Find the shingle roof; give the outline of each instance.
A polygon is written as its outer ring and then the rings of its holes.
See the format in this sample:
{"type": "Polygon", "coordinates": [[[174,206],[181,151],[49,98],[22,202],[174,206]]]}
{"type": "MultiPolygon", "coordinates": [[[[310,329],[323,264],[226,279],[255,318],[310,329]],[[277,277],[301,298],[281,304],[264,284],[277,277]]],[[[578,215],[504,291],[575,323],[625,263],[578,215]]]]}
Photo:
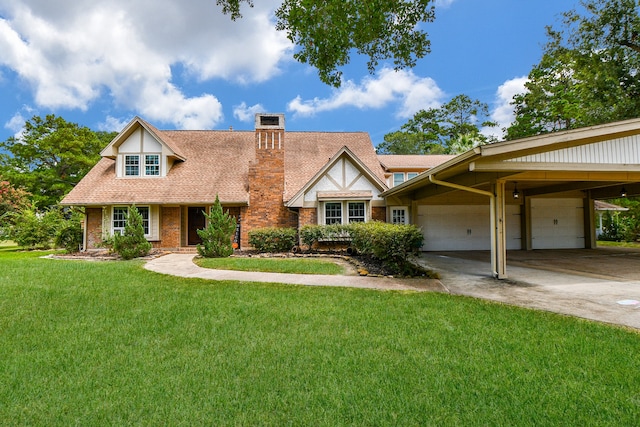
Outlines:
{"type": "Polygon", "coordinates": [[[391,170],[424,169],[423,170],[432,168],[441,164],[455,157],[455,155],[378,155],[380,162],[387,168],[391,170]]]}
{"type": "MultiPolygon", "coordinates": [[[[255,160],[255,133],[251,131],[164,131],[153,128],[154,133],[165,142],[170,141],[172,148],[186,159],[173,165],[166,177],[150,178],[115,178],[115,160],[104,157],[61,202],[66,205],[94,205],[125,204],[212,204],[217,194],[222,202],[228,204],[245,204],[249,202],[248,184],[248,174],[250,163],[255,160]]],[[[347,146],[374,174],[384,181],[384,172],[367,133],[297,132],[285,132],[285,193],[283,199],[286,201],[298,192],[343,146],[347,146]]]]}

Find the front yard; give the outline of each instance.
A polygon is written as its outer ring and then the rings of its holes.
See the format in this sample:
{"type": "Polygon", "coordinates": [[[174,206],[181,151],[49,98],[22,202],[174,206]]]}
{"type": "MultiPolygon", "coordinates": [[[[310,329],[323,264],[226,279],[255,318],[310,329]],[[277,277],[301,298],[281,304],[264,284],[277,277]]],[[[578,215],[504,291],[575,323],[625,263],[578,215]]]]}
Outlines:
{"type": "Polygon", "coordinates": [[[41,253],[20,253],[0,247],[0,420],[7,425],[421,425],[635,425],[640,415],[640,333],[577,319],[439,293],[395,292],[234,282],[213,282],[164,276],[144,270],[139,261],[97,262],[40,259],[41,253]]]}

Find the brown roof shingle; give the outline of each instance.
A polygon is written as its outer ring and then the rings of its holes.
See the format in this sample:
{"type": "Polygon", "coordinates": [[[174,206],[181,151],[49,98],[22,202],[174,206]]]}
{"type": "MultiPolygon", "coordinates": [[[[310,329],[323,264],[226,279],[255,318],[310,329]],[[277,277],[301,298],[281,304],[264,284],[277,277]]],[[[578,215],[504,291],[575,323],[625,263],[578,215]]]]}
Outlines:
{"type": "MultiPolygon", "coordinates": [[[[115,160],[104,157],[61,202],[67,205],[153,204],[212,204],[217,194],[224,204],[245,204],[249,202],[248,183],[249,164],[255,160],[255,133],[251,131],[162,131],[154,128],[156,135],[172,145],[172,149],[181,154],[186,160],[176,162],[165,177],[151,178],[115,178],[115,160]]],[[[285,193],[282,198],[287,201],[299,191],[342,147],[346,146],[379,178],[384,182],[384,172],[367,133],[295,132],[285,132],[285,193]]]]}

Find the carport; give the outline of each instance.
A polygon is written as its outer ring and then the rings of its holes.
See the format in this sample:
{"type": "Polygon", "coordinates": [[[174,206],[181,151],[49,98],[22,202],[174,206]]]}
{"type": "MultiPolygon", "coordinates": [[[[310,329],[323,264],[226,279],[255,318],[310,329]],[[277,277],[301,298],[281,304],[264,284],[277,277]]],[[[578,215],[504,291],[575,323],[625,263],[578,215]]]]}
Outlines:
{"type": "Polygon", "coordinates": [[[409,206],[411,222],[422,227],[425,238],[424,251],[461,250],[489,250],[491,255],[491,275],[501,279],[507,278],[506,251],[511,250],[595,248],[596,242],[594,200],[640,195],[640,118],[625,121],[497,143],[477,147],[383,193],[387,207],[409,206]]]}

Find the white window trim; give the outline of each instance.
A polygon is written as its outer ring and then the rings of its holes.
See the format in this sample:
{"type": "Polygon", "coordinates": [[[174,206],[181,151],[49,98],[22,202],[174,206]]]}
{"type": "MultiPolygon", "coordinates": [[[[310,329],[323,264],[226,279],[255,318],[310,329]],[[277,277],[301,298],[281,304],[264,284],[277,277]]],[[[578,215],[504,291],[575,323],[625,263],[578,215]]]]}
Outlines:
{"type": "Polygon", "coordinates": [[[393,211],[396,210],[403,210],[404,212],[404,220],[405,220],[403,224],[408,224],[410,223],[409,216],[409,210],[408,206],[390,206],[389,209],[389,223],[394,223],[393,220],[393,211]]]}
{"type": "Polygon", "coordinates": [[[121,153],[121,163],[120,176],[124,178],[157,178],[163,176],[163,160],[162,153],[148,152],[150,153],[121,153]],[[127,167],[126,161],[127,157],[138,157],[138,175],[126,175],[127,167]],[[158,160],[158,174],[147,174],[146,171],[147,164],[146,161],[147,160],[146,156],[157,156],[158,160]]]}
{"type": "Polygon", "coordinates": [[[341,224],[349,224],[349,213],[348,211],[349,203],[364,203],[364,222],[368,222],[371,218],[370,209],[370,200],[327,200],[319,203],[318,208],[318,225],[326,225],[326,203],[341,203],[341,224]]]}
{"type": "MultiPolygon", "coordinates": [[[[111,234],[113,235],[117,233],[122,234],[124,231],[124,227],[114,227],[115,209],[126,209],[128,215],[129,210],[132,206],[124,205],[116,205],[111,207],[111,215],[110,224],[111,234]]],[[[148,226],[147,228],[148,232],[144,234],[144,238],[150,239],[153,234],[153,223],[152,225],[153,217],[153,212],[151,206],[145,205],[140,206],[136,206],[137,209],[146,208],[148,212],[148,226]]],[[[125,221],[126,224],[126,218],[125,221]]]]}

